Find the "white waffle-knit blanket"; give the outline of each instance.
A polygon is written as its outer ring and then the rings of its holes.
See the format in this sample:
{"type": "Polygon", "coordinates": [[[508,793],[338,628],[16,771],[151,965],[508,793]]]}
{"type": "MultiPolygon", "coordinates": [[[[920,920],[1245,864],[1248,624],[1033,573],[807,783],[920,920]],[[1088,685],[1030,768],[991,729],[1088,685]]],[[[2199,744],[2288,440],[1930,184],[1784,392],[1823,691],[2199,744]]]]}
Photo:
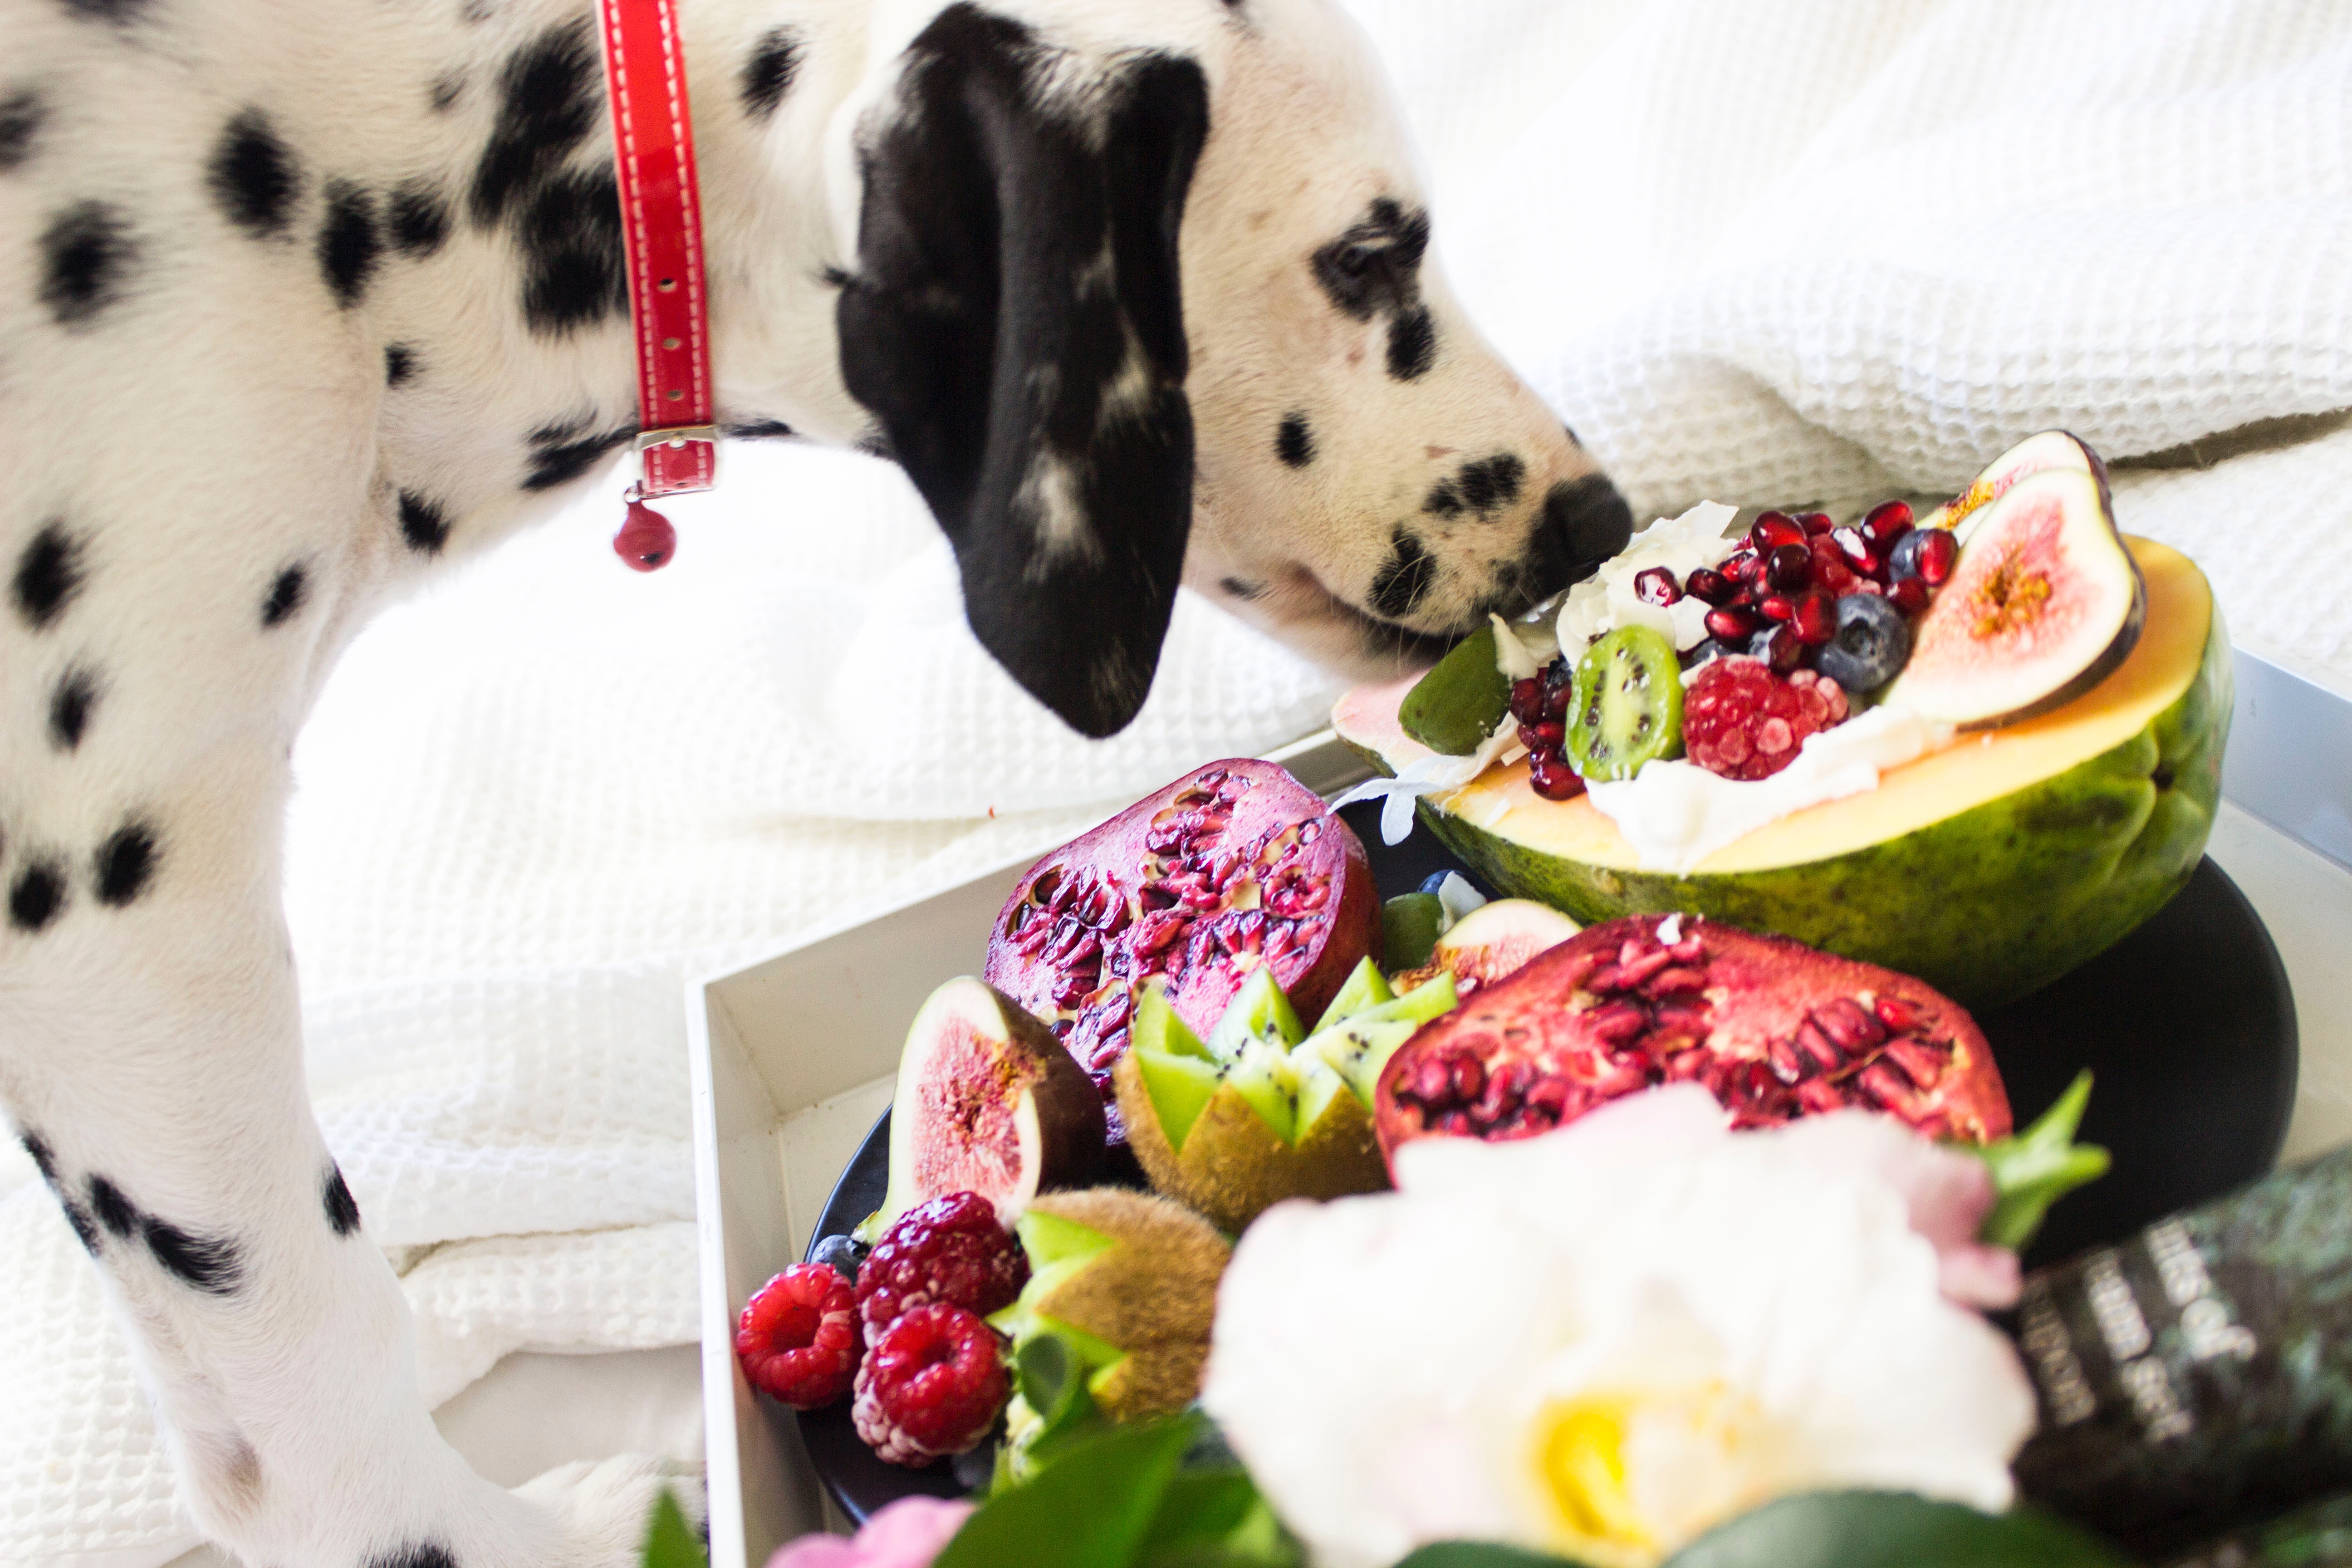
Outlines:
{"type": "MultiPolygon", "coordinates": [[[[404,1270],[431,1395],[445,1398],[514,1347],[583,1350],[677,1343],[695,1332],[681,981],[866,904],[922,891],[1055,840],[1202,757],[1265,748],[1317,725],[1331,692],[1322,679],[1201,604],[1181,605],[1159,689],[1136,728],[1107,745],[1078,743],[1020,696],[961,630],[946,551],[896,472],[848,455],[743,451],[720,497],[678,505],[680,559],[650,580],[619,571],[603,542],[617,509],[604,496],[370,628],[331,683],[300,748],[288,883],[320,1117],[377,1238],[404,1270]]],[[[2147,455],[2246,426],[2352,406],[2352,6],[2159,0],[1659,0],[1654,4],[1360,0],[1430,157],[1441,249],[1473,314],[1611,468],[1644,517],[1703,498],[1768,503],[1955,486],[2014,437],[2063,424],[2117,458],[2147,455]]],[[[0,1563],[151,1568],[192,1541],[87,1264],[23,1160],[0,1153],[0,1563]]],[[[2211,573],[2240,642],[2352,695],[2352,431],[2289,425],[2269,448],[2219,464],[2119,472],[2116,502],[2127,526],[2188,548],[2211,573]]]]}

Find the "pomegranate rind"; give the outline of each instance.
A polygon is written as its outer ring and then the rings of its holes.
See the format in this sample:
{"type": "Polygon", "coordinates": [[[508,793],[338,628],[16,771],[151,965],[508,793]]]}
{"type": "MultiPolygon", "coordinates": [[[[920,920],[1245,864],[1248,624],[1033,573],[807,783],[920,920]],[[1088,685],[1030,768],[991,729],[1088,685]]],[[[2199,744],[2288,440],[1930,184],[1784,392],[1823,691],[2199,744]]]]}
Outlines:
{"type": "Polygon", "coordinates": [[[1397,1149],[1422,1137],[1465,1135],[1500,1140],[1538,1135],[1615,1099],[1675,1080],[1705,1082],[1742,1125],[1773,1125],[1823,1109],[1862,1108],[1893,1113],[1927,1135],[1980,1146],[2011,1132],[2011,1110],[1988,1042],[1965,1008],[1916,979],[1777,937],[1674,915],[1627,917],[1595,926],[1543,953],[1423,1028],[1388,1061],[1375,1092],[1376,1135],[1392,1167],[1397,1149]],[[1479,1126],[1438,1125],[1417,1101],[1412,1086],[1433,1065],[1443,1074],[1475,1058],[1480,1079],[1491,1083],[1505,1064],[1518,1063],[1528,1081],[1516,1103],[1536,1104],[1535,1084],[1563,1079],[1570,1089],[1557,1114],[1504,1113],[1479,1126]],[[1851,1003],[1869,1035],[1842,1047],[1819,1032],[1826,1011],[1851,1003]],[[1763,1096],[1739,1096],[1708,1080],[1706,1065],[1723,1065],[1735,1080],[1752,1065],[1769,1078],[1763,1096]],[[1622,990],[1602,979],[1637,952],[1655,956],[1648,985],[1622,990]],[[1773,1073],[1809,1028],[1833,1061],[1800,1061],[1801,1077],[1773,1073]],[[1905,1046],[1937,1069],[1928,1081],[1914,1079],[1897,1054],[1905,1046]],[[1912,1021],[1904,1031],[1891,1034],[1874,1009],[1892,1004],[1912,1021]],[[1616,1028],[1630,1004],[1648,1020],[1636,1037],[1616,1028]]]}
{"type": "Polygon", "coordinates": [[[917,1014],[902,1052],[890,1121],[888,1194],[873,1228],[877,1236],[916,1204],[953,1192],[975,1192],[994,1205],[1000,1223],[1009,1226],[1041,1190],[1087,1184],[1098,1177],[1105,1144],[1103,1107],[1093,1085],[1043,1024],[1002,993],[968,975],[938,986],[917,1014]]]}
{"type": "MultiPolygon", "coordinates": [[[[1492,770],[1469,786],[1420,802],[1421,820],[1487,885],[1596,922],[1631,912],[1681,910],[1782,935],[1916,976],[1973,1008],[1993,1007],[2036,991],[2121,940],[2179,891],[2200,860],[2216,813],[2233,693],[2229,638],[2205,580],[2186,556],[2151,541],[2128,540],[2147,585],[2147,616],[2139,643],[2115,673],[2071,703],[1892,771],[1874,791],[1793,814],[1712,855],[1690,876],[1644,870],[1613,823],[1585,800],[1545,802],[1528,787],[1525,765],[1492,770]]],[[[1339,736],[1387,773],[1427,754],[1394,724],[1397,685],[1351,690],[1333,711],[1339,736]]]]}
{"type": "Polygon", "coordinates": [[[1278,765],[1252,759],[1225,759],[1191,771],[1040,860],[1024,874],[992,925],[983,978],[1050,1024],[1112,1109],[1107,1136],[1125,1142],[1109,1074],[1129,1044],[1128,1024],[1143,986],[1161,984],[1180,1018],[1205,1036],[1254,967],[1265,963],[1296,1007],[1313,1017],[1328,1003],[1360,960],[1381,953],[1377,892],[1363,846],[1347,824],[1278,765]],[[1047,921],[1055,936],[1037,953],[1024,950],[1030,921],[1047,921]],[[1051,960],[1065,923],[1081,960],[1051,960]],[[1155,829],[1184,837],[1168,853],[1150,847],[1155,829]],[[1181,900],[1167,889],[1189,879],[1197,882],[1181,900]]]}
{"type": "Polygon", "coordinates": [[[2122,664],[2141,635],[2147,609],[2145,583],[2114,521],[2105,474],[2095,463],[2092,469],[2050,468],[2025,475],[1967,519],[1971,532],[1948,581],[1914,627],[1912,656],[1886,691],[1885,701],[1965,729],[1997,728],[2052,710],[2090,689],[2122,664]]]}

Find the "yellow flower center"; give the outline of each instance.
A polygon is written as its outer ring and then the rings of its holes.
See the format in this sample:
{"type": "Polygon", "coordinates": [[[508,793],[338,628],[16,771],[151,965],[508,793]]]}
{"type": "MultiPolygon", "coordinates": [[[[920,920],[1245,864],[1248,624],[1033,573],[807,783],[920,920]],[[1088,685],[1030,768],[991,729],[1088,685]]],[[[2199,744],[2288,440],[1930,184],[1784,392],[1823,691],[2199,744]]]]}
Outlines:
{"type": "Polygon", "coordinates": [[[1552,1509],[1556,1552],[1606,1568],[1647,1568],[1696,1535],[1770,1493],[1770,1450],[1755,1402],[1715,1380],[1684,1386],[1621,1392],[1591,1392],[1548,1405],[1538,1414],[1533,1435],[1538,1487],[1552,1509]]]}

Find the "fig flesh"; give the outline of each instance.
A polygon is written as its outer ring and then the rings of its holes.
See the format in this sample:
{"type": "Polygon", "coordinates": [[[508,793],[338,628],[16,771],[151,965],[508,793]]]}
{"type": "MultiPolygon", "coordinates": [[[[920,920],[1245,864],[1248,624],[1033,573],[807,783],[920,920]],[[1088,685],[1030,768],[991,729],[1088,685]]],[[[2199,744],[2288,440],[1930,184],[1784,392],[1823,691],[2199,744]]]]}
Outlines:
{"type": "Polygon", "coordinates": [[[2080,696],[2120,667],[2137,644],[2145,620],[2147,594],[2142,575],[2115,523],[2104,468],[2068,437],[2068,449],[2082,452],[2085,466],[2049,466],[2010,479],[1962,521],[1968,534],[1950,576],[1915,626],[1909,661],[1885,694],[1886,702],[1969,730],[2000,726],[2046,712],[2080,696]]]}
{"type": "Polygon", "coordinates": [[[1803,1115],[1854,1107],[1887,1111],[1927,1136],[1979,1145],[2007,1135],[2012,1123],[2005,1092],[1985,1038],[1964,1010],[1925,984],[1896,973],[1694,917],[1640,915],[1608,921],[1552,948],[1423,1028],[1389,1060],[1376,1089],[1376,1130],[1384,1155],[1417,1138],[1451,1135],[1502,1141],[1544,1133],[1609,1100],[1666,1082],[1697,1081],[1711,1090],[1739,1127],[1773,1126],[1803,1115]]]}
{"type": "MultiPolygon", "coordinates": [[[[983,977],[1044,1019],[1110,1102],[1113,1068],[1129,1047],[1135,1005],[1147,984],[1162,990],[1177,1016],[1196,1033],[1208,1032],[1254,970],[1267,969],[1292,1004],[1311,1016],[1320,1012],[1361,959],[1379,954],[1379,901],[1362,844],[1324,802],[1275,764],[1236,758],[1192,771],[1049,856],[1024,875],[992,928],[983,977]]],[[[1107,1131],[1114,1144],[1127,1136],[1114,1105],[1107,1131]]]]}
{"type": "Polygon", "coordinates": [[[961,976],[938,987],[919,1011],[902,1051],[890,1121],[888,1191],[872,1230],[878,1236],[916,1204],[960,1191],[977,1193],[995,1205],[999,1223],[1010,1226],[1039,1192],[1097,1180],[1104,1153],[1104,1110],[1093,1086],[1044,1026],[1010,997],[974,978],[961,976]]]}
{"type": "Polygon", "coordinates": [[[1538,954],[1577,935],[1582,928],[1574,920],[1548,905],[1523,898],[1491,900],[1470,912],[1437,939],[1428,963],[1394,976],[1393,984],[1408,990],[1441,974],[1451,975],[1458,994],[1465,996],[1513,973],[1538,954]]]}

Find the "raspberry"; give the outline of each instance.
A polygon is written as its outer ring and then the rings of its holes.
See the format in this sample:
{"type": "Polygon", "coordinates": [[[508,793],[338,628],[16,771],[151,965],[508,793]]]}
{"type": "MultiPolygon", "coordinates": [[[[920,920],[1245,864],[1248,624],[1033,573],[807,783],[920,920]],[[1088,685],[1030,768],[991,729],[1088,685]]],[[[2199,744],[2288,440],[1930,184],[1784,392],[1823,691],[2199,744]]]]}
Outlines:
{"type": "Polygon", "coordinates": [[[908,1211],[886,1234],[859,1269],[856,1289],[858,1309],[869,1342],[874,1342],[904,1311],[930,1303],[946,1303],[982,1316],[1013,1302],[1028,1277],[1028,1262],[1015,1237],[999,1225],[992,1203],[974,1193],[960,1192],[931,1199],[908,1211]]]}
{"type": "Polygon", "coordinates": [[[1813,670],[1801,668],[1782,679],[1759,659],[1743,657],[1717,658],[1703,667],[1685,695],[1682,738],[1689,759],[1717,774],[1737,780],[1757,780],[1774,774],[1795,760],[1805,738],[1843,721],[1849,710],[1844,691],[1833,681],[1823,679],[1813,670]]]}
{"type": "Polygon", "coordinates": [[[963,1452],[985,1436],[1009,1397],[1010,1383],[997,1336],[979,1316],[960,1307],[936,1304],[907,1310],[877,1341],[857,1374],[853,1416],[858,1435],[886,1462],[918,1468],[939,1457],[963,1452]]]}
{"type": "Polygon", "coordinates": [[[785,1269],[752,1296],[740,1316],[734,1342],[746,1376],[753,1384],[796,1409],[814,1409],[838,1400],[850,1390],[858,1363],[861,1339],[852,1289],[835,1269],[827,1265],[803,1263],[785,1269]]]}

